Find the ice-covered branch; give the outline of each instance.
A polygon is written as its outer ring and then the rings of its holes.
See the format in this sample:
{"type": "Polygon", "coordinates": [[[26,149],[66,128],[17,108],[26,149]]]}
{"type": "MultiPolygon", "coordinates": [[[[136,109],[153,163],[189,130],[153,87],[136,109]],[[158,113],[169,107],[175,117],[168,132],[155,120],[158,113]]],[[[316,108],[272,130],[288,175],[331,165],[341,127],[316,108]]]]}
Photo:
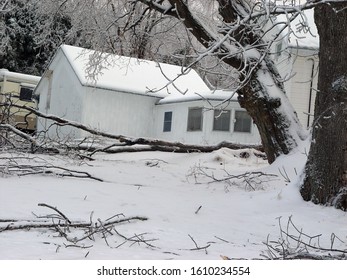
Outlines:
{"type": "Polygon", "coordinates": [[[276,240],[272,240],[268,237],[266,242],[263,243],[268,247],[266,251],[262,256],[268,259],[284,259],[288,260],[293,259],[307,259],[318,260],[347,259],[347,250],[345,249],[335,248],[335,243],[338,241],[342,243],[345,243],[334,234],[331,234],[330,243],[330,247],[325,247],[320,244],[322,235],[321,234],[315,235],[311,235],[307,234],[294,223],[292,217],[289,217],[285,228],[281,223],[281,217],[278,218],[280,233],[280,237],[276,240]]]}

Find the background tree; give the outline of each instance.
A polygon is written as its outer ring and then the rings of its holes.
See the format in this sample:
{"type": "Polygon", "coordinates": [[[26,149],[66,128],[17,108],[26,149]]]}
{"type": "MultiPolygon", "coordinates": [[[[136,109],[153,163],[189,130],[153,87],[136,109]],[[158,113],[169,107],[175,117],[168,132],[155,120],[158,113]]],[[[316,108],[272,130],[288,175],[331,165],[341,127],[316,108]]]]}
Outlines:
{"type": "MultiPolygon", "coordinates": [[[[68,40],[66,36],[71,28],[71,19],[62,13],[44,13],[43,4],[36,0],[29,1],[17,0],[13,0],[11,8],[7,8],[2,15],[1,19],[0,46],[0,67],[10,69],[8,70],[36,75],[41,75],[55,50],[63,42],[68,40]]],[[[75,44],[77,40],[71,40],[70,43],[75,44]]]]}
{"type": "Polygon", "coordinates": [[[71,3],[76,7],[70,6],[66,8],[71,14],[73,29],[74,34],[82,33],[84,37],[88,38],[92,49],[120,55],[152,60],[163,61],[182,65],[183,60],[179,55],[190,51],[190,45],[186,43],[189,40],[184,29],[175,21],[171,17],[163,15],[143,5],[138,5],[132,1],[124,0],[115,0],[111,1],[99,1],[96,3],[92,1],[75,1],[71,3]]]}
{"type": "Polygon", "coordinates": [[[334,205],[339,208],[347,211],[347,92],[347,2],[332,1],[328,4],[323,3],[315,8],[315,20],[320,38],[318,92],[315,105],[315,111],[312,141],[307,164],[306,165],[306,174],[301,193],[305,200],[311,200],[315,203],[334,205]]]}
{"type": "Polygon", "coordinates": [[[186,59],[186,54],[190,52],[191,47],[186,36],[182,36],[186,32],[171,17],[165,16],[144,6],[134,5],[132,1],[122,0],[83,1],[79,0],[13,0],[8,2],[1,7],[0,22],[0,67],[13,71],[37,75],[41,74],[59,46],[63,43],[131,57],[144,58],[182,65],[186,59]]]}

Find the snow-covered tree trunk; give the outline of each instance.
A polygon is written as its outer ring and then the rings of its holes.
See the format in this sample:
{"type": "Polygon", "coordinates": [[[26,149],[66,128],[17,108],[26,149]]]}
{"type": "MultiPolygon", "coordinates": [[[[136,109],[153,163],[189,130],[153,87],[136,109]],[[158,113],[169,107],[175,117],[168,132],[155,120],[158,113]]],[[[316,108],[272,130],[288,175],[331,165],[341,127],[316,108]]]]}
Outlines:
{"type": "Polygon", "coordinates": [[[259,131],[264,149],[271,164],[280,154],[289,154],[306,135],[285,93],[284,87],[279,74],[269,54],[268,45],[262,38],[263,34],[252,25],[253,20],[250,15],[254,7],[245,1],[236,1],[218,0],[219,8],[218,12],[223,21],[222,26],[215,33],[191,11],[187,1],[181,0],[155,1],[145,0],[139,1],[162,13],[178,18],[191,33],[206,49],[206,54],[215,54],[220,60],[236,69],[240,69],[240,81],[242,85],[237,92],[240,104],[251,116],[259,131]]]}
{"type": "Polygon", "coordinates": [[[270,58],[265,58],[259,69],[252,73],[249,82],[239,90],[239,102],[241,107],[245,108],[252,118],[258,129],[261,137],[263,147],[269,162],[272,163],[280,154],[287,154],[297,147],[300,141],[306,137],[303,129],[292,106],[287,97],[282,83],[278,81],[279,76],[273,63],[270,58]]]}
{"type": "Polygon", "coordinates": [[[301,193],[304,199],[313,201],[315,203],[332,205],[347,211],[347,93],[347,3],[330,3],[321,5],[315,8],[315,20],[318,30],[320,38],[318,89],[315,106],[315,117],[313,129],[312,142],[306,167],[306,173],[303,185],[301,189],[301,193]]]}

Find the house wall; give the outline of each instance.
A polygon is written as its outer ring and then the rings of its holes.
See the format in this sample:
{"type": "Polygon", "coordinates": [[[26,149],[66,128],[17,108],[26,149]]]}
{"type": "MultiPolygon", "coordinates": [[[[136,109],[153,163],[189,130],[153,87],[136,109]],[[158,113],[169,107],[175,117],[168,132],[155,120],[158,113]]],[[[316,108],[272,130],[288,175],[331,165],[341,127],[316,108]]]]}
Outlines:
{"type": "Polygon", "coordinates": [[[133,137],[154,137],[154,109],[155,105],[159,99],[155,97],[141,95],[94,88],[92,87],[85,87],[85,100],[82,119],[82,122],[94,128],[110,133],[123,135],[133,137]]]}
{"type": "MultiPolygon", "coordinates": [[[[260,143],[260,137],[256,127],[252,125],[251,133],[239,132],[233,132],[233,122],[235,110],[242,110],[237,102],[232,102],[224,109],[231,110],[231,116],[230,131],[214,131],[213,127],[214,111],[212,110],[210,105],[203,101],[191,101],[189,102],[185,102],[162,104],[156,106],[156,116],[155,128],[157,132],[155,137],[159,139],[171,141],[177,141],[190,144],[199,144],[203,145],[208,144],[210,145],[217,144],[223,141],[227,141],[235,143],[252,144],[256,144],[260,143]],[[194,108],[196,107],[203,107],[205,108],[203,116],[203,127],[201,131],[187,131],[188,112],[189,108],[194,108]],[[173,111],[172,120],[171,132],[163,132],[164,116],[164,112],[173,111]]],[[[216,105],[220,102],[212,102],[212,105],[216,105]]]]}
{"type": "MultiPolygon", "coordinates": [[[[39,110],[47,114],[52,114],[73,121],[81,122],[82,118],[82,113],[84,105],[83,92],[83,88],[69,63],[60,49],[50,65],[49,69],[45,73],[37,87],[34,94],[40,95],[39,110]]],[[[46,130],[49,137],[54,138],[58,137],[56,127],[49,127],[53,122],[46,119],[39,118],[38,123],[38,131],[46,130]]],[[[58,129],[60,136],[68,137],[72,139],[81,137],[80,131],[67,126],[63,126],[58,129]]]]}
{"type": "MultiPolygon", "coordinates": [[[[58,52],[37,88],[35,93],[40,95],[40,111],[84,124],[96,129],[110,133],[136,137],[152,137],[154,132],[153,126],[154,120],[154,106],[158,99],[154,97],[114,91],[87,86],[82,86],[65,56],[62,51],[58,52]]],[[[45,131],[48,129],[47,135],[52,138],[63,137],[66,139],[72,139],[84,137],[89,133],[66,126],[59,127],[59,136],[55,127],[50,128],[52,122],[48,120],[40,118],[38,122],[38,131],[45,131]]]]}
{"type": "Polygon", "coordinates": [[[314,105],[316,94],[317,83],[318,73],[318,58],[316,54],[318,52],[315,50],[303,49],[291,49],[291,53],[292,73],[293,77],[286,82],[286,86],[290,94],[289,98],[292,104],[298,115],[299,119],[304,127],[308,127],[312,124],[314,111],[314,105]]]}
{"type": "MultiPolygon", "coordinates": [[[[292,65],[293,61],[292,60],[291,55],[287,50],[283,50],[280,54],[273,55],[273,59],[279,73],[284,81],[287,81],[291,77],[292,73],[292,65]]],[[[286,82],[284,82],[284,84],[285,90],[287,95],[290,96],[290,83],[286,82]]],[[[282,48],[286,48],[285,44],[279,43],[278,43],[282,48]]]]}

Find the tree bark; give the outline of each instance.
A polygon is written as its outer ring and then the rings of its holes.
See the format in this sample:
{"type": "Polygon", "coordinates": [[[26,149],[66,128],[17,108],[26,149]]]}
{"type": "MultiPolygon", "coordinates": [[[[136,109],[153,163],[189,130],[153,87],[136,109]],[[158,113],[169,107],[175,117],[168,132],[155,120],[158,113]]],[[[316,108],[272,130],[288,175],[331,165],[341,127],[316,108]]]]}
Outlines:
{"type": "Polygon", "coordinates": [[[312,141],[307,164],[305,178],[301,190],[301,194],[305,201],[310,200],[317,204],[333,205],[339,209],[347,210],[347,92],[347,3],[332,3],[324,4],[315,8],[315,20],[320,38],[319,68],[318,85],[318,91],[315,103],[315,111],[312,141]]]}
{"type": "Polygon", "coordinates": [[[299,121],[297,115],[287,97],[282,84],[277,82],[276,77],[277,69],[269,70],[269,66],[272,63],[270,59],[264,58],[270,64],[264,64],[251,76],[250,80],[244,87],[239,90],[239,95],[238,99],[241,107],[245,108],[252,118],[258,129],[261,138],[263,149],[267,156],[269,164],[274,162],[277,157],[283,154],[288,154],[297,147],[299,143],[307,136],[299,121]],[[270,79],[266,81],[259,77],[260,72],[266,72],[270,79]],[[278,95],[276,97],[270,94],[269,90],[273,91],[277,91],[278,95]],[[268,88],[271,84],[271,89],[268,88]]]}
{"type": "Polygon", "coordinates": [[[245,85],[237,91],[241,107],[245,108],[252,118],[258,129],[265,152],[270,163],[272,163],[280,154],[287,154],[299,145],[297,144],[307,136],[299,121],[296,114],[287,97],[277,69],[273,63],[266,47],[266,43],[262,40],[261,35],[252,29],[252,25],[248,25],[247,22],[238,25],[239,21],[251,13],[250,8],[244,1],[234,1],[218,0],[219,8],[219,13],[222,18],[226,28],[221,28],[220,33],[216,34],[212,33],[190,10],[186,1],[180,0],[167,0],[166,6],[162,5],[155,5],[153,1],[147,0],[141,0],[139,1],[162,13],[175,17],[180,20],[196,39],[208,50],[207,53],[212,53],[220,58],[221,61],[237,69],[242,69],[240,78],[245,85]],[[252,48],[259,52],[259,59],[247,57],[243,51],[248,48],[252,48]],[[239,49],[230,49],[234,46],[226,38],[231,38],[239,43],[239,49]],[[227,43],[224,43],[224,38],[227,43]]]}

